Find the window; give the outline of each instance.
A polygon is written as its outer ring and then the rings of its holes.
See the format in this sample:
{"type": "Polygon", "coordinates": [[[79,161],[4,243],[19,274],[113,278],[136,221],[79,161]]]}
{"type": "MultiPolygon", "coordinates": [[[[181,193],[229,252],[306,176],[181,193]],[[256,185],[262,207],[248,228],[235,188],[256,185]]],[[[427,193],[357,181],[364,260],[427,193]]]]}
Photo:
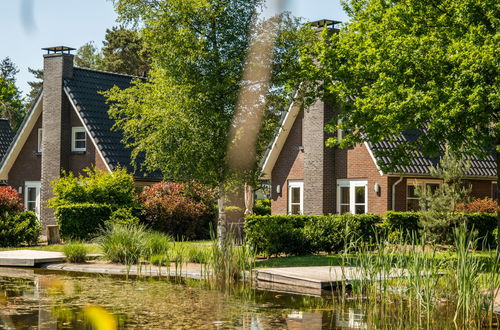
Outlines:
{"type": "Polygon", "coordinates": [[[424,189],[433,193],[442,186],[440,180],[407,180],[407,211],[416,211],[420,210],[419,204],[419,200],[418,191],[424,189]]]}
{"type": "Polygon", "coordinates": [[[338,194],[337,203],[337,209],[339,214],[349,213],[356,214],[362,214],[367,213],[367,180],[338,180],[337,185],[337,196],[338,194]]]}
{"type": "Polygon", "coordinates": [[[37,152],[41,153],[42,151],[42,128],[38,128],[38,137],[37,148],[37,152]]]}
{"type": "Polygon", "coordinates": [[[76,152],[82,151],[86,151],[86,133],[84,128],[82,127],[73,127],[72,130],[72,151],[78,151],[76,152]]]}
{"type": "Polygon", "coordinates": [[[288,211],[289,214],[303,214],[303,181],[295,180],[290,180],[288,183],[288,198],[289,202],[288,211]]]}

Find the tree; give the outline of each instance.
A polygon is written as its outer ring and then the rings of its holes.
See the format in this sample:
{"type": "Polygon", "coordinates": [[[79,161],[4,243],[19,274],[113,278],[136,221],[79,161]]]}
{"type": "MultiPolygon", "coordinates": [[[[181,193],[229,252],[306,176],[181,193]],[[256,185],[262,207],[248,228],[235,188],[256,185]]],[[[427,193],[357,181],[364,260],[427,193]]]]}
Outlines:
{"type": "Polygon", "coordinates": [[[35,100],[43,85],[43,70],[39,69],[35,69],[29,68],[28,69],[29,72],[34,75],[35,80],[33,81],[29,81],[28,83],[31,88],[30,92],[28,93],[25,105],[26,112],[30,110],[33,105],[35,100]]]}
{"type": "Polygon", "coordinates": [[[114,27],[111,29],[107,29],[102,49],[100,50],[96,47],[92,41],[85,44],[78,49],[75,55],[75,64],[79,67],[113,72],[132,75],[141,76],[148,71],[150,61],[148,54],[144,50],[143,40],[139,31],[130,30],[122,27],[114,27]]]}
{"type": "MultiPolygon", "coordinates": [[[[497,29],[500,23],[499,7],[494,0],[408,0],[404,1],[388,0],[350,0],[345,3],[345,9],[350,16],[350,21],[339,33],[328,38],[325,31],[323,40],[311,46],[303,54],[304,76],[312,96],[340,104],[339,114],[326,128],[332,132],[340,128],[352,132],[339,144],[342,148],[365,140],[374,143],[393,140],[405,130],[421,130],[418,138],[388,152],[394,162],[380,165],[388,169],[405,162],[412,153],[418,151],[430,156],[437,156],[443,144],[448,144],[452,151],[484,157],[496,149],[498,174],[500,174],[500,124],[499,120],[500,88],[498,47],[500,36],[497,29]]],[[[338,141],[332,137],[328,145],[337,145],[338,141]]]]}
{"type": "MultiPolygon", "coordinates": [[[[186,2],[181,0],[147,1],[122,0],[114,2],[121,21],[143,26],[142,32],[147,51],[151,54],[152,64],[147,81],[137,80],[131,88],[122,91],[115,87],[106,94],[111,104],[110,114],[116,121],[116,127],[124,132],[126,144],[133,149],[134,158],[140,153],[145,155],[144,167],[148,170],[160,170],[168,178],[175,181],[188,181],[193,179],[200,183],[219,188],[219,209],[223,218],[224,191],[237,174],[228,166],[227,158],[240,89],[245,86],[265,91],[260,100],[269,95],[264,123],[272,126],[283,101],[291,99],[283,81],[291,76],[290,70],[298,66],[293,64],[298,60],[298,47],[305,38],[298,32],[298,22],[286,15],[279,20],[258,23],[257,16],[263,2],[259,0],[199,0],[186,2]],[[265,56],[257,57],[246,56],[250,43],[268,46],[269,35],[249,32],[253,24],[263,28],[265,24],[272,24],[272,30],[278,31],[278,42],[265,56]],[[260,61],[260,67],[273,66],[271,81],[257,81],[250,77],[243,79],[245,66],[260,61]],[[268,57],[268,53],[277,54],[274,58],[268,57]]],[[[245,181],[255,177],[258,162],[254,158],[251,169],[247,168],[245,181]]],[[[258,144],[265,145],[263,136],[270,136],[266,128],[258,144]]],[[[259,146],[256,156],[264,149],[259,146]]]]}
{"type": "Polygon", "coordinates": [[[0,117],[7,119],[13,131],[16,132],[23,119],[25,114],[20,93],[15,84],[15,76],[19,71],[13,62],[7,57],[0,62],[0,117]]]}

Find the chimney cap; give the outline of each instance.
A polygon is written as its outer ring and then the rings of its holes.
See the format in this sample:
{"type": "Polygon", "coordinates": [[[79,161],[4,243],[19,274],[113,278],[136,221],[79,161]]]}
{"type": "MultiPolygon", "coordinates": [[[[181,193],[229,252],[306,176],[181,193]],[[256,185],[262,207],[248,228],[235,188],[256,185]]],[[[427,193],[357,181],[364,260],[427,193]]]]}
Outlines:
{"type": "Polygon", "coordinates": [[[332,20],[326,19],[322,19],[320,20],[319,20],[307,23],[307,25],[315,27],[334,27],[334,25],[342,23],[341,21],[332,20]]]}
{"type": "Polygon", "coordinates": [[[47,51],[47,55],[48,54],[54,53],[52,54],[58,53],[62,53],[71,54],[71,51],[75,50],[75,48],[73,48],[65,46],[54,46],[56,47],[52,47],[42,48],[42,50],[46,50],[47,51]]]}

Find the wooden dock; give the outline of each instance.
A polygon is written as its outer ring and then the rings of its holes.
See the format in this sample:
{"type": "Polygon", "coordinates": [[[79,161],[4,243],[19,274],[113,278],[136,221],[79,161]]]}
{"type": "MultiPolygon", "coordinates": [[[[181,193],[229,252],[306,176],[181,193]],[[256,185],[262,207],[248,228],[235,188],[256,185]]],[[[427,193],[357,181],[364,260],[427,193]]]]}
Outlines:
{"type": "Polygon", "coordinates": [[[33,250],[12,250],[8,251],[0,251],[0,266],[12,266],[29,267],[33,267],[38,264],[57,262],[62,262],[66,259],[64,253],[58,252],[43,251],[33,250]]]}
{"type": "MultiPolygon", "coordinates": [[[[256,274],[257,287],[266,290],[311,295],[322,295],[325,290],[330,290],[333,288],[341,286],[343,281],[348,284],[352,282],[366,279],[360,268],[356,267],[324,266],[315,266],[311,267],[295,267],[279,268],[257,269],[256,274]]],[[[407,271],[395,268],[391,270],[390,274],[377,274],[377,278],[381,280],[407,276],[407,271]]]]}

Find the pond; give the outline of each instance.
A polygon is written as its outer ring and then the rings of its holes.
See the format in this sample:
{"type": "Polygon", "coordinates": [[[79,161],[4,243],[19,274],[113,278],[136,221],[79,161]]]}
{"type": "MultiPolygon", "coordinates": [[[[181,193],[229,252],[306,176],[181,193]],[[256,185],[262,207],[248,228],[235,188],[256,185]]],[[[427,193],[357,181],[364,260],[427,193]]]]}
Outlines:
{"type": "MultiPolygon", "coordinates": [[[[351,329],[394,328],[409,326],[409,321],[419,327],[421,320],[408,320],[408,313],[400,313],[401,309],[377,308],[377,305],[354,301],[341,304],[329,298],[312,297],[257,290],[250,288],[237,287],[230,290],[209,288],[201,282],[191,281],[182,283],[155,279],[126,279],[119,277],[82,275],[29,269],[0,268],[0,329],[90,329],[82,311],[84,307],[91,305],[101,306],[114,315],[120,328],[135,329],[281,329],[328,329],[347,328],[351,329]]],[[[444,310],[440,319],[436,319],[442,329],[448,328],[452,323],[449,315],[444,310]]]]}

